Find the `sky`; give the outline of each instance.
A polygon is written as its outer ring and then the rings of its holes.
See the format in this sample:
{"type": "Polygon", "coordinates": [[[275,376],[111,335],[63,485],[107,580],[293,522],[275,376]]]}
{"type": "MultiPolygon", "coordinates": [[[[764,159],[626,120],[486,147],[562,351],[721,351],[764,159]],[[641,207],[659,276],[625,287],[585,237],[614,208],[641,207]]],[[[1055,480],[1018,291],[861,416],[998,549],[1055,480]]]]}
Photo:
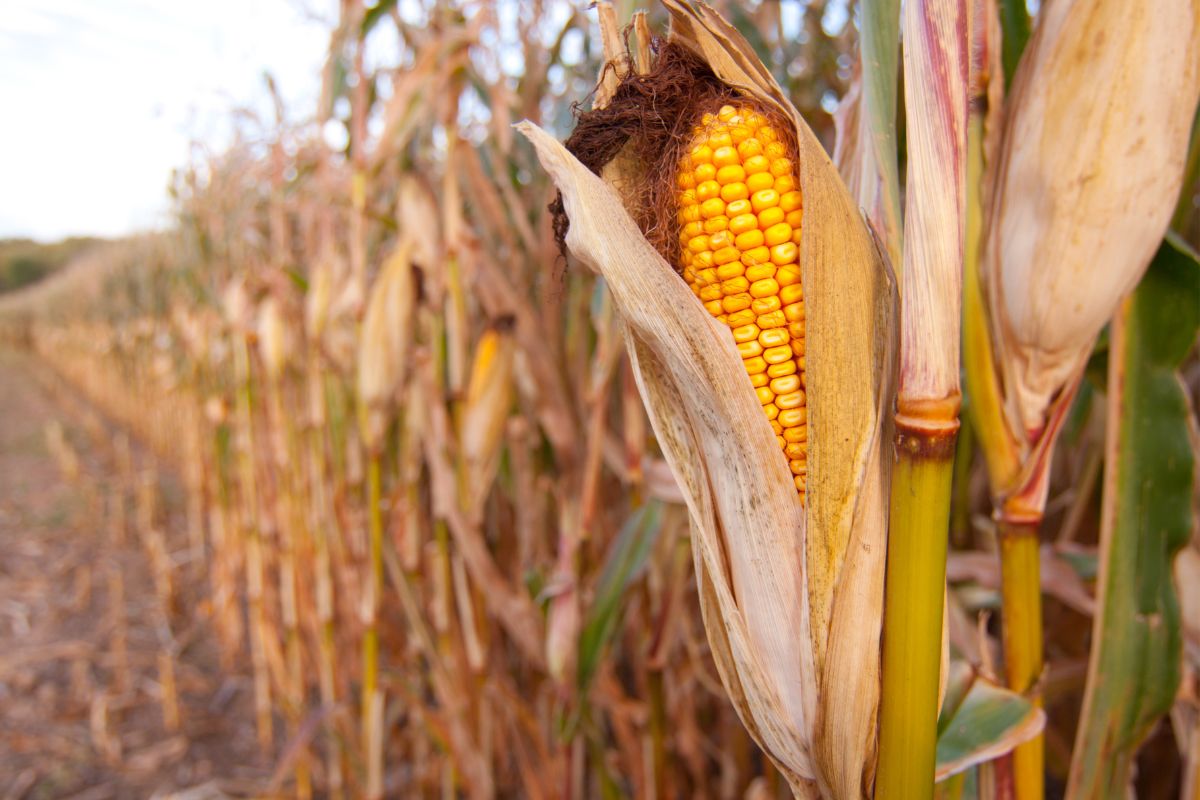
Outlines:
{"type": "Polygon", "coordinates": [[[269,117],[271,106],[263,75],[268,69],[274,76],[293,119],[312,114],[320,89],[320,72],[328,44],[329,24],[336,18],[336,0],[53,0],[4,0],[0,18],[0,237],[27,236],[46,241],[69,235],[116,236],[166,225],[169,206],[167,187],[172,169],[186,163],[193,140],[218,149],[229,136],[232,109],[245,106],[269,117]]]}

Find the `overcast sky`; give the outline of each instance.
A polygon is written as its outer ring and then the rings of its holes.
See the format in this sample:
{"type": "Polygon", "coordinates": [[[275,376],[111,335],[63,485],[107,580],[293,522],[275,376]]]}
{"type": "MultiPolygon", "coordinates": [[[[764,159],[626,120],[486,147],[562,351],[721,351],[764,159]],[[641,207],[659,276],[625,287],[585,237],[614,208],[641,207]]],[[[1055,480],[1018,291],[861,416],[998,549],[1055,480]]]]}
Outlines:
{"type": "Polygon", "coordinates": [[[190,141],[199,139],[218,147],[228,136],[231,108],[248,106],[271,113],[262,73],[270,69],[295,115],[310,115],[319,91],[319,74],[329,38],[325,23],[335,17],[337,0],[103,0],[3,0],[0,24],[0,235],[53,239],[73,234],[114,236],[162,224],[167,206],[166,188],[171,169],[187,162],[190,141]]]}

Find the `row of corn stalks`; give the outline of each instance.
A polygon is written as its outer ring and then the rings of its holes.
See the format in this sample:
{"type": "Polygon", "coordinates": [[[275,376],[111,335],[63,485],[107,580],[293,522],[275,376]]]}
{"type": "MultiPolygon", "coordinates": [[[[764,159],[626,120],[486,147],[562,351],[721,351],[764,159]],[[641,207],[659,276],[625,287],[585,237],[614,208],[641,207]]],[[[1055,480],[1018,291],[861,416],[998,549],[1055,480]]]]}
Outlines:
{"type": "MultiPolygon", "coordinates": [[[[204,155],[176,178],[177,230],[121,246],[7,309],[6,338],[28,345],[181,473],[190,532],[229,669],[249,670],[260,745],[280,758],[292,796],[745,796],[914,797],[959,796],[1040,798],[1047,773],[1082,798],[1124,793],[1140,748],[1182,685],[1172,717],[1186,791],[1199,792],[1195,684],[1147,663],[1178,656],[1181,624],[1168,571],[1187,519],[1154,522],[1165,553],[1113,578],[1111,565],[1138,525],[1120,498],[1145,463],[1116,408],[1151,414],[1122,383],[1144,362],[1148,380],[1173,381],[1195,326],[1172,349],[1139,339],[1147,311],[1121,301],[1146,269],[1177,199],[1197,90],[1195,1],[1143,12],[1118,48],[1095,39],[1122,4],[1097,0],[1049,3],[1023,56],[1030,23],[1022,3],[863,3],[859,68],[840,111],[835,170],[817,142],[833,135],[820,103],[851,80],[848,34],[827,35],[846,3],[764,4],[718,12],[672,1],[648,15],[546,2],[514,17],[508,5],[347,3],[332,37],[321,105],[313,118],[293,123],[282,108],[226,152],[204,155]],[[695,109],[697,144],[679,181],[687,287],[648,243],[647,195],[633,147],[660,109],[639,107],[637,86],[687,62],[688,81],[707,69],[745,105],[695,109]],[[692,294],[724,322],[752,304],[742,272],[705,294],[702,258],[726,232],[725,201],[776,214],[744,241],[769,246],[792,337],[778,392],[756,398],[733,343],[692,294]],[[523,118],[565,134],[570,100],[587,96],[585,106],[642,120],[630,148],[598,160],[576,141],[571,154],[523,118]],[[1139,104],[1123,127],[1072,80],[1110,74],[1117,108],[1139,104]],[[1098,330],[1116,313],[1115,327],[1107,379],[1084,380],[1098,330]],[[744,123],[754,126],[770,172],[719,139],[744,123]],[[900,31],[903,27],[905,160],[896,155],[900,31]],[[685,211],[722,165],[720,208],[685,211]],[[970,427],[958,429],[961,319],[970,427]],[[379,66],[372,46],[399,35],[401,63],[379,66]],[[1075,144],[1066,132],[1078,120],[1092,120],[1098,134],[1075,144]],[[1176,88],[1155,94],[1145,84],[1165,69],[1176,88]],[[669,19],[682,62],[658,38],[669,19]],[[564,215],[546,214],[554,179],[564,215]]],[[[1152,269],[1183,282],[1176,297],[1191,298],[1186,267],[1152,269]]],[[[1187,246],[1173,239],[1158,258],[1187,260],[1187,246]]],[[[1196,224],[1182,205],[1176,228],[1196,224]]]]}

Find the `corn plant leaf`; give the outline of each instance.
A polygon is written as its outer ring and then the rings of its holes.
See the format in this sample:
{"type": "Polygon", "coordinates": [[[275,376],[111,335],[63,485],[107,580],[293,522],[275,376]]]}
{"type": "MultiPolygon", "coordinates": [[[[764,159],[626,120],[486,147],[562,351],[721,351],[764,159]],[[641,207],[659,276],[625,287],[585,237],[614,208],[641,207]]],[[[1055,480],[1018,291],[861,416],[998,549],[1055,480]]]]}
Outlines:
{"type": "Polygon", "coordinates": [[[1159,718],[1170,708],[1181,676],[1181,625],[1179,602],[1172,579],[1172,560],[1191,535],[1195,458],[1189,439],[1189,403],[1177,369],[1193,344],[1200,324],[1200,262],[1181,240],[1169,238],[1162,245],[1136,292],[1123,303],[1114,320],[1110,355],[1105,479],[1102,504],[1100,571],[1086,691],[1070,772],[1068,797],[1125,797],[1137,750],[1159,718]]]}
{"type": "Polygon", "coordinates": [[[1027,7],[1026,0],[999,0],[1000,14],[1002,29],[1002,60],[1006,86],[1011,83],[1031,33],[1031,22],[1027,7]]]}
{"type": "Polygon", "coordinates": [[[854,124],[843,133],[851,140],[844,146],[839,135],[839,147],[846,155],[837,161],[852,194],[867,216],[884,245],[892,264],[899,266],[902,236],[896,125],[899,68],[900,0],[870,0],[861,4],[862,22],[860,41],[860,85],[854,124]]]}
{"type": "Polygon", "coordinates": [[[1027,699],[979,676],[969,664],[959,661],[952,664],[947,682],[946,695],[938,725],[936,780],[943,781],[976,765],[997,758],[1035,736],[1042,730],[1045,720],[1044,712],[1027,699]]]}
{"type": "Polygon", "coordinates": [[[360,36],[365,38],[373,29],[378,22],[387,16],[397,5],[397,0],[380,0],[376,4],[366,9],[362,19],[360,30],[360,36]]]}
{"type": "Polygon", "coordinates": [[[630,516],[611,545],[595,589],[594,599],[586,614],[580,637],[577,664],[577,686],[581,696],[586,694],[601,658],[618,626],[624,593],[640,573],[661,529],[661,505],[657,502],[651,502],[637,510],[630,516]]]}

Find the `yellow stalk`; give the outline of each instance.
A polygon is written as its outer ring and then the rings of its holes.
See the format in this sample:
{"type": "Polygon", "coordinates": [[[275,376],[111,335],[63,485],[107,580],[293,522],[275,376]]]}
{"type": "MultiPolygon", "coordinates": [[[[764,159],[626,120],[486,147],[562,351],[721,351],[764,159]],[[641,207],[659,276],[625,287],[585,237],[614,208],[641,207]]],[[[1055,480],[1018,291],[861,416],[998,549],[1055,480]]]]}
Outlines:
{"type": "MultiPolygon", "coordinates": [[[[1016,483],[1021,466],[1021,455],[1007,425],[982,287],[980,266],[982,225],[983,121],[981,114],[972,114],[968,125],[968,203],[964,281],[963,347],[965,368],[971,399],[968,411],[974,433],[980,439],[993,492],[1016,483]]],[[[1041,602],[1039,576],[1037,525],[1023,526],[1001,522],[1002,614],[1008,687],[1024,693],[1037,679],[1041,669],[1041,602]]],[[[1021,800],[1036,800],[1042,796],[1043,742],[1041,735],[1015,749],[1013,757],[1017,797],[1021,800]]]]}
{"type": "MultiPolygon", "coordinates": [[[[277,464],[280,481],[278,527],[281,549],[279,556],[281,612],[285,630],[285,647],[288,687],[287,717],[289,737],[297,737],[303,715],[304,684],[297,593],[296,537],[300,522],[293,485],[294,435],[285,412],[281,389],[277,376],[269,375],[267,383],[268,402],[277,431],[281,462],[277,464]]],[[[306,755],[301,751],[295,762],[296,796],[305,799],[311,796],[311,787],[306,755]]]]}
{"type": "Polygon", "coordinates": [[[943,606],[955,435],[958,427],[956,404],[927,405],[927,416],[920,425],[898,413],[896,451],[892,480],[884,623],[883,682],[876,798],[916,800],[933,797],[942,641],[943,606]]]}
{"type": "Polygon", "coordinates": [[[969,120],[967,142],[967,205],[964,262],[964,285],[962,335],[963,359],[970,396],[967,412],[985,457],[992,486],[1010,485],[1020,469],[1020,457],[1005,420],[1001,392],[988,322],[987,310],[982,291],[980,266],[982,225],[983,121],[980,114],[972,114],[969,120]]]}
{"type": "Polygon", "coordinates": [[[363,665],[362,710],[363,740],[367,763],[367,797],[374,800],[383,796],[383,733],[382,726],[383,696],[378,684],[379,645],[378,616],[383,576],[383,530],[381,508],[380,454],[373,452],[369,455],[368,474],[369,566],[366,596],[367,625],[363,639],[363,665]]]}
{"type": "Polygon", "coordinates": [[[251,632],[251,656],[254,682],[256,724],[260,745],[266,750],[272,746],[273,730],[271,712],[271,693],[266,656],[266,621],[263,603],[263,559],[261,538],[258,526],[257,493],[253,459],[253,440],[252,401],[249,368],[249,355],[245,338],[235,334],[234,359],[238,382],[237,410],[242,439],[238,444],[238,467],[243,513],[241,524],[246,534],[246,561],[247,599],[251,632]]]}
{"type": "MultiPolygon", "coordinates": [[[[318,675],[322,704],[330,710],[337,705],[336,678],[336,652],[334,644],[333,598],[333,583],[329,542],[329,528],[331,524],[326,493],[326,476],[322,429],[324,410],[323,382],[317,355],[313,352],[308,359],[308,383],[310,394],[310,406],[313,416],[309,433],[309,464],[313,489],[312,498],[312,518],[316,549],[316,609],[319,625],[318,658],[318,675]]],[[[327,779],[330,795],[337,800],[343,796],[342,790],[343,780],[337,737],[330,735],[326,758],[327,779]]]]}
{"type": "MultiPolygon", "coordinates": [[[[1041,705],[1041,693],[1037,687],[1043,667],[1038,522],[1014,522],[1001,518],[999,525],[1002,577],[1001,588],[1003,641],[1007,682],[1011,689],[1029,696],[1037,705],[1041,705]]],[[[1040,800],[1044,793],[1043,737],[1040,735],[1015,749],[1013,756],[1015,795],[1020,800],[1040,800]]]]}

